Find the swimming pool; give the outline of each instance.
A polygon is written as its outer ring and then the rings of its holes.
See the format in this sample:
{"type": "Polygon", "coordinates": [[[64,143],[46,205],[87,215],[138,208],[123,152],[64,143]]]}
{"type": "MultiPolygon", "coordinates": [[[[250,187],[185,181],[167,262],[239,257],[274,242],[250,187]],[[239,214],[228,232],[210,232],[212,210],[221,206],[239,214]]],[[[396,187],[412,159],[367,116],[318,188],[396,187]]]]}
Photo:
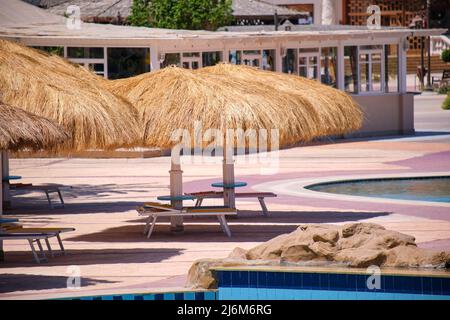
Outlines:
{"type": "Polygon", "coordinates": [[[346,195],[385,198],[407,200],[415,200],[450,203],[450,176],[440,176],[438,177],[429,177],[397,178],[367,179],[328,182],[315,184],[306,186],[306,189],[322,192],[337,194],[344,194],[346,195]]]}

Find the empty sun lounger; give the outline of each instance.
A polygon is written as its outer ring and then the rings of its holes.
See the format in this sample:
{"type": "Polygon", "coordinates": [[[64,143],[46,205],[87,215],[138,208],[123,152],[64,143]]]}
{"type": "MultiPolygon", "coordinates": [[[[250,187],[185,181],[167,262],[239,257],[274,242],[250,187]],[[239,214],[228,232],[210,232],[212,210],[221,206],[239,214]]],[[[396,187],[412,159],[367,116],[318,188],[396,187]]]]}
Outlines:
{"type": "Polygon", "coordinates": [[[37,185],[18,183],[16,184],[10,184],[10,189],[13,190],[22,190],[37,191],[41,191],[45,193],[49,206],[51,209],[56,208],[63,208],[64,206],[64,200],[61,191],[61,187],[63,186],[49,184],[47,185],[37,185]],[[51,194],[57,194],[60,203],[56,203],[52,202],[51,194]]]}
{"type": "Polygon", "coordinates": [[[46,244],[48,252],[54,258],[54,252],[51,247],[49,239],[53,237],[57,239],[60,249],[59,253],[63,255],[65,254],[65,250],[60,234],[66,232],[74,231],[74,228],[59,228],[55,227],[43,228],[30,228],[22,227],[21,225],[13,224],[7,225],[3,224],[0,233],[0,240],[28,240],[34,258],[37,263],[47,261],[46,255],[41,243],[40,240],[44,240],[46,244]],[[39,250],[39,254],[35,251],[34,242],[38,245],[39,250]]]}
{"type": "Polygon", "coordinates": [[[47,259],[40,240],[47,240],[50,235],[43,233],[0,233],[0,240],[4,241],[11,240],[28,240],[34,258],[37,263],[48,261],[47,259]],[[39,250],[39,254],[35,251],[34,242],[38,245],[39,250]]]}
{"type": "MultiPolygon", "coordinates": [[[[271,192],[238,192],[234,194],[236,199],[241,198],[256,198],[258,199],[262,209],[262,211],[265,216],[269,216],[270,214],[265,203],[264,199],[268,197],[276,197],[277,195],[271,192]]],[[[200,207],[204,199],[223,198],[223,191],[204,191],[202,192],[187,193],[187,195],[191,195],[196,197],[197,199],[195,206],[200,207]]]]}
{"type": "Polygon", "coordinates": [[[156,202],[144,203],[144,206],[137,208],[138,213],[142,216],[148,216],[143,233],[147,235],[147,238],[150,238],[156,223],[158,217],[187,216],[216,216],[222,229],[227,236],[231,238],[231,233],[225,217],[228,215],[236,215],[237,213],[235,209],[220,206],[208,207],[185,207],[181,210],[174,209],[169,205],[163,204],[156,202]]]}

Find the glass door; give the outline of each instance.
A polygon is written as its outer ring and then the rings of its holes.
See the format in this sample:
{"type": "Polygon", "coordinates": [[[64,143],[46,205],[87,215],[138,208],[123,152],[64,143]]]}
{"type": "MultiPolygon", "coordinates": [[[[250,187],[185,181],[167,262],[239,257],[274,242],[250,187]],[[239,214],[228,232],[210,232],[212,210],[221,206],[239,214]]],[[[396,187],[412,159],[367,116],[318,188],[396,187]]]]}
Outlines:
{"type": "Polygon", "coordinates": [[[383,72],[383,51],[381,46],[361,46],[359,51],[360,83],[360,93],[369,92],[381,92],[383,88],[383,84],[384,80],[382,76],[383,72]]]}
{"type": "Polygon", "coordinates": [[[198,69],[202,67],[202,58],[200,53],[198,52],[192,52],[190,53],[183,53],[181,56],[181,64],[183,68],[190,69],[198,69]]]}
{"type": "Polygon", "coordinates": [[[319,70],[320,66],[320,53],[318,48],[307,49],[299,49],[298,62],[298,74],[303,77],[310,79],[316,80],[320,80],[319,76],[320,74],[319,70]]]}

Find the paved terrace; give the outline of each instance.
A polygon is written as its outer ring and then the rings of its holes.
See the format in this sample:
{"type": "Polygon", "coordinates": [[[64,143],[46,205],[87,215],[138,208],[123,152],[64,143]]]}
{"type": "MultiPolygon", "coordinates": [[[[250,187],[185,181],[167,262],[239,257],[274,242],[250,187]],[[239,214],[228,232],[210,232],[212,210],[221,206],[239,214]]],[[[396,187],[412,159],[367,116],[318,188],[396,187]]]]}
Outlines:
{"type": "MultiPolygon", "coordinates": [[[[14,198],[14,208],[11,212],[28,226],[73,226],[77,231],[63,236],[69,255],[51,259],[49,263],[36,265],[25,241],[9,242],[5,244],[6,262],[0,266],[0,298],[32,298],[67,295],[96,294],[107,292],[149,292],[166,288],[174,289],[183,286],[187,271],[195,258],[225,258],[234,247],[250,248],[282,233],[290,232],[303,223],[345,223],[359,221],[379,223],[388,228],[413,235],[422,247],[450,250],[450,207],[444,205],[398,204],[391,201],[373,202],[349,201],[344,195],[337,200],[297,195],[283,195],[266,201],[274,217],[262,218],[258,201],[238,201],[238,208],[243,211],[238,219],[229,219],[233,237],[227,239],[214,219],[186,219],[186,232],[182,235],[171,235],[167,221],[158,225],[152,238],[148,240],[142,235],[143,223],[133,208],[158,195],[168,194],[168,182],[169,158],[145,159],[12,159],[10,173],[24,176],[23,182],[42,183],[52,182],[73,186],[71,192],[65,192],[66,209],[48,210],[43,194],[19,195],[14,198]],[[82,288],[76,291],[65,289],[68,265],[77,265],[81,267],[82,288]]],[[[259,167],[249,164],[237,164],[236,169],[237,180],[248,181],[250,190],[263,190],[268,187],[276,188],[287,179],[299,179],[298,191],[303,180],[342,176],[354,176],[450,172],[450,111],[440,110],[442,96],[429,95],[416,98],[416,136],[364,141],[358,140],[293,148],[279,152],[280,168],[276,175],[259,175],[259,167]]],[[[220,181],[221,165],[187,164],[184,168],[185,191],[208,189],[211,182],[220,181]]]]}

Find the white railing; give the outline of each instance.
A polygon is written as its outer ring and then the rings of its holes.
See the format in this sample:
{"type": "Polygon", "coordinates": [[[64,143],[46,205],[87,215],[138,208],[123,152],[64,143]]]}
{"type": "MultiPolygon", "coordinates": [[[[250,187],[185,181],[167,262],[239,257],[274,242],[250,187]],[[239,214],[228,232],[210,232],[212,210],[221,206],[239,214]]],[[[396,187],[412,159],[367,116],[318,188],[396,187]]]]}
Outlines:
{"type": "Polygon", "coordinates": [[[440,36],[432,36],[431,39],[431,54],[434,55],[441,55],[442,51],[447,50],[445,49],[450,49],[450,40],[448,36],[442,35],[440,36]]]}

